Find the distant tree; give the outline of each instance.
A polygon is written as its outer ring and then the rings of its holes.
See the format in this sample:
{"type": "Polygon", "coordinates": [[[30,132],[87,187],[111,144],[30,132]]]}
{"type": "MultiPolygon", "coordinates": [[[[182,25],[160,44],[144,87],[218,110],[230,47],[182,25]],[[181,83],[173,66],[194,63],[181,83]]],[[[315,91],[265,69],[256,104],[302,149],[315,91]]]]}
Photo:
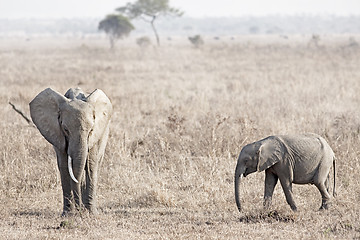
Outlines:
{"type": "Polygon", "coordinates": [[[249,32],[252,34],[258,34],[259,32],[259,28],[257,26],[253,26],[249,28],[249,32]]]}
{"type": "Polygon", "coordinates": [[[151,41],[150,38],[146,37],[148,36],[142,36],[144,37],[137,38],[136,41],[137,45],[141,47],[142,48],[146,48],[150,46],[151,45],[151,41]]]}
{"type": "Polygon", "coordinates": [[[319,46],[320,39],[320,35],[316,34],[313,34],[310,40],[309,39],[308,47],[313,47],[318,48],[319,46]]]}
{"type": "Polygon", "coordinates": [[[155,35],[158,45],[160,45],[160,39],[154,24],[155,20],[160,16],[164,16],[168,15],[173,16],[182,16],[183,12],[178,9],[169,6],[169,0],[138,0],[134,3],[127,3],[126,6],[118,8],[116,10],[132,19],[136,18],[140,18],[145,21],[150,23],[153,31],[155,35]]]}
{"type": "Polygon", "coordinates": [[[204,43],[204,42],[203,38],[199,35],[196,35],[192,37],[188,37],[189,41],[197,48],[201,47],[204,43]]]}
{"type": "Polygon", "coordinates": [[[354,37],[350,37],[348,41],[349,41],[349,42],[348,46],[351,47],[357,47],[355,48],[359,47],[359,44],[354,37]]]}
{"type": "Polygon", "coordinates": [[[116,40],[121,39],[124,37],[128,36],[131,31],[134,30],[134,26],[131,23],[128,18],[122,15],[116,14],[111,14],[106,16],[106,18],[102,20],[99,24],[98,29],[105,32],[108,36],[110,41],[110,45],[111,49],[113,49],[115,45],[116,40]]]}

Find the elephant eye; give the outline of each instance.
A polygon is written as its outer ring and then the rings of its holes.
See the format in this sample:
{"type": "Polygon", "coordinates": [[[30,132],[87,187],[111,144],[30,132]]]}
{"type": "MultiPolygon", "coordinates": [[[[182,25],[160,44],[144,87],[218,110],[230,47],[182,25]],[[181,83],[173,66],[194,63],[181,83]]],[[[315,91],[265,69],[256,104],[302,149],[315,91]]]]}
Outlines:
{"type": "Polygon", "coordinates": [[[63,129],[66,135],[69,135],[69,130],[64,126],[63,125],[63,129]]]}
{"type": "Polygon", "coordinates": [[[245,162],[248,163],[252,162],[253,159],[250,157],[249,157],[245,159],[245,162]]]}

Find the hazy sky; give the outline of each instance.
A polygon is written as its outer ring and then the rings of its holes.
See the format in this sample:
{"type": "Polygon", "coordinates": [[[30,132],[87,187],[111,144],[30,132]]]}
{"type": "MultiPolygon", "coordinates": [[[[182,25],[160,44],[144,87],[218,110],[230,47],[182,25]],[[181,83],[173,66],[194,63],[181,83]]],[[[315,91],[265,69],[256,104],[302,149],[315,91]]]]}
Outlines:
{"type": "MultiPolygon", "coordinates": [[[[324,14],[347,15],[360,15],[360,0],[170,0],[170,5],[180,8],[185,12],[185,16],[196,17],[241,16],[279,14],[285,15],[296,14],[324,14]]],[[[117,7],[125,5],[128,2],[135,2],[127,0],[0,0],[0,18],[53,18],[94,17],[102,17],[111,12],[117,7]]]]}

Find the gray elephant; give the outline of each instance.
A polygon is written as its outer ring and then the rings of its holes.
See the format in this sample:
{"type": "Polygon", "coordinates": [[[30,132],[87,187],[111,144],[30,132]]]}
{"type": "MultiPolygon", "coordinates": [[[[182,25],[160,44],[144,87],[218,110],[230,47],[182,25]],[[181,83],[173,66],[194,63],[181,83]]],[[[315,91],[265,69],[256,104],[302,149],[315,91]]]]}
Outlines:
{"type": "Polygon", "coordinates": [[[57,158],[58,166],[60,172],[63,195],[63,215],[67,214],[73,210],[75,204],[76,209],[80,209],[83,205],[92,213],[96,213],[96,195],[98,176],[98,168],[103,158],[109,132],[109,124],[112,113],[112,104],[104,92],[99,89],[94,90],[90,95],[86,96],[79,88],[73,89],[69,89],[64,96],[54,90],[47,88],[36,96],[30,103],[30,111],[32,120],[46,140],[52,144],[55,150],[57,158]]]}
{"type": "Polygon", "coordinates": [[[334,173],[334,180],[333,195],[336,196],[335,185],[335,157],[331,148],[323,138],[315,134],[305,134],[303,135],[297,135],[271,136],[253,143],[247,145],[242,148],[237,163],[235,174],[235,197],[238,210],[241,211],[241,206],[239,198],[239,188],[240,178],[256,171],[260,172],[265,170],[265,180],[264,203],[265,210],[270,207],[273,193],[276,184],[279,179],[287,201],[293,211],[298,210],[293,198],[292,187],[292,183],[299,184],[314,184],[321,193],[322,199],[321,209],[327,209],[331,197],[329,193],[330,171],[331,165],[333,165],[334,173]]]}

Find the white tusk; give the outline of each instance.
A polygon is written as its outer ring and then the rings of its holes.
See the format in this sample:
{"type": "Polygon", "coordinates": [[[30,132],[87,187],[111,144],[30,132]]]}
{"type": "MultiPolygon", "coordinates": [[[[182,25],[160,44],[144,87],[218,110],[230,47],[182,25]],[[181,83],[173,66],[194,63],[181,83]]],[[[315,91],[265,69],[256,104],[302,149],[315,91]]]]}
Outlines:
{"type": "Polygon", "coordinates": [[[72,167],[72,160],[70,156],[68,156],[68,167],[69,173],[71,177],[74,182],[78,183],[78,180],[75,178],[72,167]]]}

